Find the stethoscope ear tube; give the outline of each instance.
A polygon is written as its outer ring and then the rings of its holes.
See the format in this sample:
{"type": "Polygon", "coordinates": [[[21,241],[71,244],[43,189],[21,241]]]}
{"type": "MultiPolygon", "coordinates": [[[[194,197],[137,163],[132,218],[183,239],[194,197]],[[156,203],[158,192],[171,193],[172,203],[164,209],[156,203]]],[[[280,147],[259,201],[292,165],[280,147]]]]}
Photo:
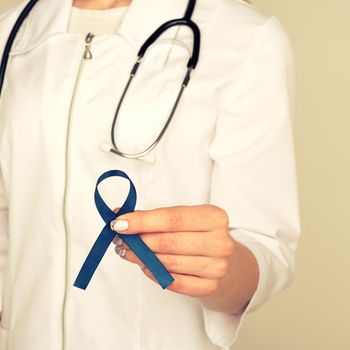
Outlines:
{"type": "Polygon", "coordinates": [[[22,24],[31,11],[32,9],[38,1],[39,0],[30,0],[29,2],[22,11],[20,15],[17,19],[11,31],[8,39],[5,46],[0,66],[0,97],[1,95],[2,89],[4,81],[7,65],[10,51],[17,34],[22,24]]]}
{"type": "Polygon", "coordinates": [[[193,46],[192,55],[188,62],[187,67],[190,68],[195,69],[198,62],[199,57],[200,45],[200,31],[198,26],[192,20],[184,18],[170,20],[161,25],[145,42],[141,47],[138,53],[139,58],[143,57],[146,51],[159,37],[163,33],[170,28],[174,26],[183,25],[188,26],[192,30],[193,34],[193,46]]]}

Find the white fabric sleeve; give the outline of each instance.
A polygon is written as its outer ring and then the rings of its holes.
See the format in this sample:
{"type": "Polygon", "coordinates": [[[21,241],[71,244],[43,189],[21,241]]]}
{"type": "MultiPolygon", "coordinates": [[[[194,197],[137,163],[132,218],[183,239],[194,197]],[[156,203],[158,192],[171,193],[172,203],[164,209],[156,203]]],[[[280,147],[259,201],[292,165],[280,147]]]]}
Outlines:
{"type": "Polygon", "coordinates": [[[228,213],[230,233],[234,239],[248,247],[256,258],[259,269],[259,283],[255,293],[242,314],[229,314],[211,310],[201,304],[204,317],[205,328],[208,336],[215,345],[228,350],[235,340],[245,314],[257,308],[277,292],[288,286],[292,279],[295,267],[294,257],[298,242],[300,231],[297,182],[295,165],[293,133],[295,90],[295,73],[294,54],[288,37],[279,20],[271,16],[262,25],[245,59],[236,83],[227,93],[226,103],[218,118],[214,137],[210,145],[209,153],[213,161],[213,168],[210,203],[221,207],[228,213]]]}

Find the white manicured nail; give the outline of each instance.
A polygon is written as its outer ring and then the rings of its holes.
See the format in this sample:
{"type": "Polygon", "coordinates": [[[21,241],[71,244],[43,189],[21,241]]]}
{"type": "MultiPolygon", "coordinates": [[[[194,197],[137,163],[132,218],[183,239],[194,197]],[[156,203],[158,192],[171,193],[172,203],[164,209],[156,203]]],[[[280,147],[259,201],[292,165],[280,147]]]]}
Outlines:
{"type": "Polygon", "coordinates": [[[118,246],[122,245],[123,244],[123,240],[120,238],[118,234],[114,237],[113,242],[113,243],[117,245],[118,246]]]}
{"type": "Polygon", "coordinates": [[[110,225],[111,229],[117,232],[122,231],[128,229],[128,220],[112,220],[110,225]]]}
{"type": "Polygon", "coordinates": [[[117,248],[115,249],[117,254],[122,257],[124,257],[126,253],[126,249],[124,248],[115,247],[117,248]]]}

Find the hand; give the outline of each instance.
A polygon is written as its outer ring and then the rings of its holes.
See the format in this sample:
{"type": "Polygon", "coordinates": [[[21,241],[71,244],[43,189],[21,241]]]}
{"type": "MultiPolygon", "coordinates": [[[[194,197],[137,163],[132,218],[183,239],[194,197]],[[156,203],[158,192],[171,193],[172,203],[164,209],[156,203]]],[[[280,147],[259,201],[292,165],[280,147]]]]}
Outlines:
{"type": "MultiPolygon", "coordinates": [[[[112,228],[120,234],[139,234],[141,238],[155,254],[171,274],[175,280],[167,289],[185,295],[198,297],[215,295],[219,285],[220,280],[227,272],[229,259],[233,252],[235,244],[228,231],[228,215],[222,208],[212,205],[181,206],[167,207],[141,211],[135,211],[119,216],[116,221],[124,225],[128,224],[128,228],[124,230],[117,228],[118,224],[112,228]]],[[[113,242],[116,244],[122,242],[115,250],[123,259],[143,266],[143,264],[133,252],[117,235],[113,242]]],[[[142,270],[146,276],[158,283],[149,270],[145,268],[142,270]]]]}

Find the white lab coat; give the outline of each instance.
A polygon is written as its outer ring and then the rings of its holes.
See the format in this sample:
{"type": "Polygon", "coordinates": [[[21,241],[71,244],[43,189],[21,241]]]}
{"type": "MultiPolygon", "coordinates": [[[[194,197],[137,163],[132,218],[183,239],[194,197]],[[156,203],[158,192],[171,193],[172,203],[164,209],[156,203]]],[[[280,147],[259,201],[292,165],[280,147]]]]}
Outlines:
{"type": "MultiPolygon", "coordinates": [[[[12,49],[0,105],[0,152],[1,180],[0,205],[1,309],[0,350],[113,350],[117,348],[132,350],[198,350],[227,349],[233,344],[244,315],[259,306],[290,283],[294,270],[294,257],[300,230],[292,132],[294,101],[294,62],[290,43],[283,27],[277,19],[237,0],[199,0],[192,16],[202,31],[200,59],[169,128],[155,151],[156,162],[152,164],[123,158],[100,150],[101,142],[110,140],[110,127],[117,103],[141,44],[163,21],[183,16],[187,0],[133,0],[117,34],[96,36],[91,43],[92,60],[83,60],[85,34],[66,33],[72,0],[40,0],[21,29],[12,49]],[[230,219],[230,232],[234,238],[249,247],[256,257],[260,272],[259,287],[242,315],[225,314],[204,308],[197,299],[163,289],[144,275],[138,266],[118,257],[111,244],[86,291],[73,287],[74,280],[88,252],[104,225],[96,209],[93,197],[97,177],[111,168],[123,170],[130,176],[137,190],[136,210],[178,205],[215,204],[226,210],[230,219]]],[[[141,151],[154,140],[167,117],[184,75],[192,40],[191,32],[184,27],[170,29],[147,53],[127,97],[119,118],[116,136],[118,147],[125,152],[141,151]],[[177,42],[169,41],[177,34],[177,42]]],[[[112,177],[99,186],[100,192],[111,208],[121,207],[129,188],[126,180],[112,177]]],[[[0,48],[2,53],[8,34],[25,3],[21,3],[4,14],[0,22],[0,48]]]]}

